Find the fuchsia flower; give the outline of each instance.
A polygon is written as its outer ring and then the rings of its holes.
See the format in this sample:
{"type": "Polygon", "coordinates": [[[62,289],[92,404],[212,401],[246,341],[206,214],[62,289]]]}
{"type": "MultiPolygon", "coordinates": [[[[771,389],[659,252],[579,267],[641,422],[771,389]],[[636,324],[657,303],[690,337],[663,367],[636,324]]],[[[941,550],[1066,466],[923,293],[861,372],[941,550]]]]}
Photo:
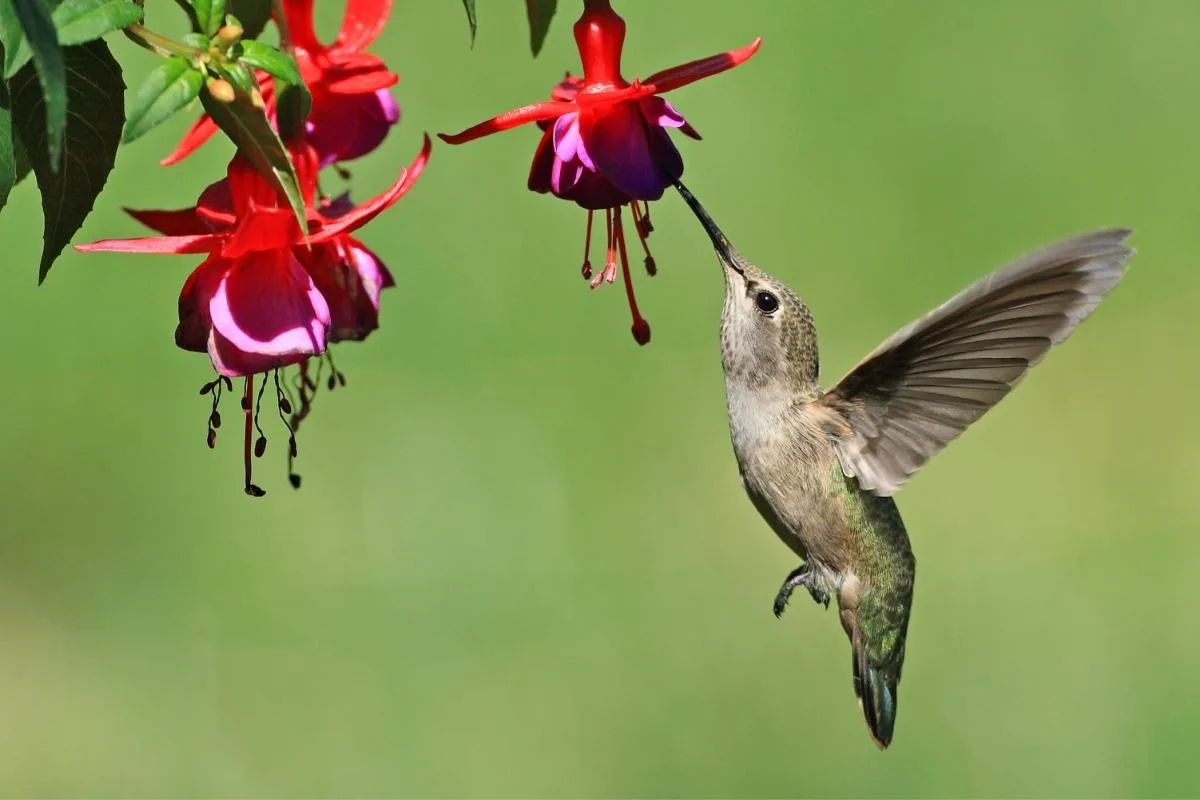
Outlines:
{"type": "MultiPolygon", "coordinates": [[[[378,57],[362,52],[371,45],[382,29],[391,11],[391,0],[349,0],[341,28],[333,44],[326,46],[317,39],[313,25],[313,0],[284,0],[283,4],[286,25],[301,75],[312,94],[312,109],[306,128],[308,141],[316,150],[320,166],[354,159],[375,150],[400,118],[400,110],[389,89],[399,80],[378,57]]],[[[160,163],[167,166],[182,161],[218,131],[216,124],[206,114],[194,124],[174,151],[160,163]]],[[[275,100],[272,79],[266,73],[256,72],[269,117],[274,118],[275,100]]]]}
{"type": "MultiPolygon", "coordinates": [[[[259,405],[268,372],[273,372],[280,415],[293,413],[277,369],[293,364],[301,364],[301,408],[289,426],[292,431],[309,408],[308,388],[316,389],[308,374],[307,360],[326,351],[329,342],[365,338],[378,324],[379,294],[393,282],[381,260],[349,234],[395,203],[416,183],[427,161],[432,144],[427,136],[421,153],[385,192],[356,207],[346,201],[316,201],[318,156],[307,142],[289,144],[307,211],[307,231],[301,230],[286,200],[239,154],[230,162],[225,179],[206,188],[194,208],[176,211],[129,211],[133,217],[165,235],[145,238],[107,240],[76,246],[82,252],[171,253],[208,253],[207,258],[189,275],[180,295],[176,343],[183,349],[207,353],[220,377],[202,390],[214,393],[208,440],[212,446],[220,419],[216,409],[222,385],[232,389],[230,378],[246,377],[243,407],[246,411],[246,491],[256,495],[264,493],[251,482],[249,458],[254,375],[264,373],[259,405]]],[[[254,450],[260,455],[267,441],[257,423],[258,406],[252,415],[260,436],[254,450]]],[[[345,379],[330,363],[331,382],[345,379]]],[[[295,454],[294,434],[290,443],[291,457],[295,454]]]]}
{"type": "Polygon", "coordinates": [[[642,81],[627,82],[621,75],[620,63],[625,33],[625,21],[611,9],[609,0],[584,0],[585,10],[573,28],[584,71],[582,79],[569,75],[554,90],[550,101],[534,103],[500,115],[454,135],[439,134],[449,144],[459,144],[535,121],[544,131],[532,164],[528,182],[529,189],[571,200],[589,211],[582,273],[594,286],[615,280],[618,251],[633,322],[632,333],[639,344],[648,343],[651,329],[638,310],[628,264],[621,209],[628,206],[645,253],[647,273],[654,275],[657,269],[645,241],[651,230],[648,202],[660,199],[665,189],[682,176],[684,162],[665,129],[674,128],[695,139],[701,137],[669,103],[658,95],[742,64],[759,49],[761,37],[745,47],[657,72],[642,81]],[[589,258],[594,211],[605,210],[605,267],[594,276],[589,258]]]}

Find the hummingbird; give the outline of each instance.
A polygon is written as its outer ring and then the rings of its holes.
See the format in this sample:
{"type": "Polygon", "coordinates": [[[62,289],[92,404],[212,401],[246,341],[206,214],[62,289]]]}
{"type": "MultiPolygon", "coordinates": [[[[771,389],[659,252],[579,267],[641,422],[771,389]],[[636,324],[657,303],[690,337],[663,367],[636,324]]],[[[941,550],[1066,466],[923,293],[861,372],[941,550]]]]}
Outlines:
{"type": "Polygon", "coordinates": [[[743,487],[756,510],[803,563],[786,577],[774,600],[774,614],[781,617],[794,590],[801,586],[822,606],[836,599],[842,626],[851,643],[854,692],[873,741],[883,750],[892,742],[915,576],[915,558],[893,495],[929,459],[1009,393],[1027,371],[1074,330],[1121,279],[1134,250],[1123,244],[1133,231],[1113,227],[1055,243],[981,279],[888,338],[827,391],[820,388],[817,337],[813,317],[800,295],[741,256],[688,189],[676,180],[675,186],[710,236],[723,271],[725,294],[720,329],[721,352],[731,437],[743,487]]]}

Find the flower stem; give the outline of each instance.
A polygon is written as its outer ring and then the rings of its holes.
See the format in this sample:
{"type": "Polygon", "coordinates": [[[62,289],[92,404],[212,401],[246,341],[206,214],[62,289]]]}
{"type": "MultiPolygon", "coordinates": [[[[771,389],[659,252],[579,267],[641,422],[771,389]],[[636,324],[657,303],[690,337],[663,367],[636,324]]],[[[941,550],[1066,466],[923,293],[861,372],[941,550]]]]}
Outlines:
{"type": "Polygon", "coordinates": [[[132,41],[142,47],[164,57],[181,56],[191,60],[203,55],[202,51],[150,30],[139,24],[134,24],[123,29],[124,34],[132,41]]]}

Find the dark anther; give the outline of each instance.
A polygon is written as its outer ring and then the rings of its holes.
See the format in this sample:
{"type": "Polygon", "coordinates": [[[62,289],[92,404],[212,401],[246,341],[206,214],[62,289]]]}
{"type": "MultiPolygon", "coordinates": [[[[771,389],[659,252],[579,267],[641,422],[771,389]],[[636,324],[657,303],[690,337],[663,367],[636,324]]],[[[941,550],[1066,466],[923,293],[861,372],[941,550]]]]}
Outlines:
{"type": "Polygon", "coordinates": [[[212,428],[221,428],[221,417],[218,411],[214,409],[211,414],[209,419],[209,423],[212,428]]]}
{"type": "Polygon", "coordinates": [[[336,387],[337,384],[335,376],[332,373],[327,380],[327,389],[332,392],[336,387]]]}
{"type": "Polygon", "coordinates": [[[657,272],[656,262],[652,256],[647,256],[645,259],[645,269],[649,276],[655,276],[657,272]]]}
{"type": "Polygon", "coordinates": [[[260,435],[255,442],[254,451],[255,458],[261,458],[264,454],[266,449],[267,443],[266,437],[260,435]]]}
{"type": "Polygon", "coordinates": [[[586,280],[590,280],[592,276],[593,272],[592,267],[590,260],[584,260],[581,271],[582,277],[586,280]]]}
{"type": "Polygon", "coordinates": [[[288,477],[290,483],[294,489],[299,489],[301,485],[301,476],[294,473],[290,473],[288,477]]]}
{"type": "Polygon", "coordinates": [[[346,379],[344,373],[339,370],[335,372],[336,377],[340,386],[345,387],[346,385],[346,379]]]}
{"type": "Polygon", "coordinates": [[[644,319],[639,318],[632,326],[631,331],[634,339],[640,345],[645,345],[650,342],[651,332],[648,322],[644,319]]]}
{"type": "Polygon", "coordinates": [[[265,490],[252,483],[246,483],[245,490],[246,494],[252,497],[261,497],[266,494],[265,490]]]}
{"type": "Polygon", "coordinates": [[[251,407],[250,399],[247,395],[243,394],[241,401],[241,407],[243,411],[249,411],[251,407]]]}
{"type": "Polygon", "coordinates": [[[227,390],[229,391],[233,391],[233,386],[232,382],[230,378],[226,376],[221,376],[220,380],[224,383],[227,390]]]}
{"type": "Polygon", "coordinates": [[[216,430],[209,428],[207,432],[207,445],[210,449],[214,449],[216,444],[217,434],[216,430]]]}
{"type": "Polygon", "coordinates": [[[297,441],[294,435],[289,438],[289,454],[290,458],[296,458],[298,453],[297,441]]]}
{"type": "Polygon", "coordinates": [[[285,414],[291,414],[293,409],[291,404],[286,397],[279,397],[279,407],[281,411],[285,414]]]}
{"type": "Polygon", "coordinates": [[[214,379],[213,381],[206,383],[200,388],[199,393],[200,395],[204,395],[208,393],[214,389],[219,381],[214,379]]]}

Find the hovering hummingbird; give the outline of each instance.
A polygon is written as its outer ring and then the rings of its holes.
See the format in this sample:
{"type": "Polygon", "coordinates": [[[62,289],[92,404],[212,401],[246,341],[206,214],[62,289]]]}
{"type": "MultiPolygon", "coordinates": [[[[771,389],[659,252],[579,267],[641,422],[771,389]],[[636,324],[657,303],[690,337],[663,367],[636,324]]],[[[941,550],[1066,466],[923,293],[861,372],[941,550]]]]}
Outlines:
{"type": "Polygon", "coordinates": [[[882,749],[892,741],[916,563],[893,496],[925,462],[1005,396],[1034,364],[1084,320],[1121,278],[1134,251],[1123,244],[1133,231],[1111,228],[1056,243],[982,279],[887,339],[827,392],[819,388],[817,336],[810,310],[796,293],[740,256],[686,186],[674,184],[709,234],[723,269],[726,290],[721,322],[722,357],[732,441],[743,486],[758,512],[804,563],[788,575],[775,598],[774,611],[780,617],[796,587],[804,587],[819,605],[837,599],[842,625],[852,644],[853,687],[873,740],[882,749]]]}

